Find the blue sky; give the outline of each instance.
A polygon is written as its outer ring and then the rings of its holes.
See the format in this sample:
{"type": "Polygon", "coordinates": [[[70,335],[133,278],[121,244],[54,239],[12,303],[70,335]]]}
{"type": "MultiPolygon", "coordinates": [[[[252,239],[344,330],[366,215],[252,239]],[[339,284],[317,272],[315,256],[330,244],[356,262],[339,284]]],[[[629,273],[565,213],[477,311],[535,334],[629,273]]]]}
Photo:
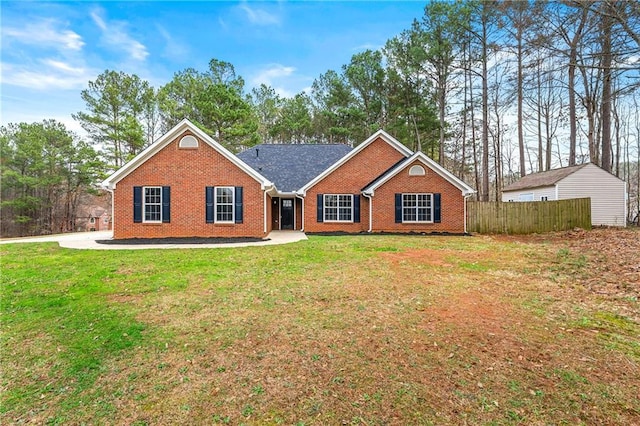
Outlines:
{"type": "Polygon", "coordinates": [[[1,48],[0,123],[40,121],[49,118],[57,119],[76,132],[81,128],[70,115],[85,108],[79,94],[88,82],[107,69],[134,73],[158,87],[170,81],[174,73],[190,67],[204,71],[212,58],[230,62],[245,80],[247,90],[262,83],[273,86],[281,95],[293,95],[309,87],[315,78],[330,69],[337,70],[356,53],[368,49],[379,49],[390,38],[409,28],[413,19],[421,18],[425,2],[413,1],[249,2],[150,2],[67,2],[1,1],[1,48]]]}

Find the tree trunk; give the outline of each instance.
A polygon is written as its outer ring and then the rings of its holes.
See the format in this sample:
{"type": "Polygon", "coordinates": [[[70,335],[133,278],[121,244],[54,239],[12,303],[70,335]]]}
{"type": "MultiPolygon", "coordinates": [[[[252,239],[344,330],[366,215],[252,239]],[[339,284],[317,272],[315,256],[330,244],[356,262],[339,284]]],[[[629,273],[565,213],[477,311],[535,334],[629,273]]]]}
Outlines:
{"type": "Polygon", "coordinates": [[[569,46],[570,50],[569,58],[568,75],[569,109],[570,138],[569,145],[569,166],[576,165],[577,124],[575,78],[578,50],[577,52],[578,44],[582,37],[582,33],[586,22],[588,12],[588,8],[583,8],[580,23],[574,34],[569,46]]]}
{"type": "Polygon", "coordinates": [[[611,40],[612,20],[608,13],[608,2],[602,6],[605,10],[602,19],[602,67],[603,75],[602,98],[601,110],[602,152],[602,168],[607,171],[611,172],[611,115],[612,93],[612,72],[611,67],[612,63],[611,40]]]}
{"type": "Polygon", "coordinates": [[[536,77],[537,81],[536,89],[537,93],[537,103],[536,107],[537,119],[538,147],[538,172],[544,171],[543,156],[543,150],[542,127],[542,101],[541,76],[540,59],[537,65],[537,73],[536,77]]]}
{"type": "Polygon", "coordinates": [[[517,77],[517,111],[518,143],[520,167],[520,176],[524,177],[526,173],[525,162],[524,131],[523,133],[523,104],[524,100],[523,95],[523,57],[522,34],[522,25],[517,25],[517,60],[518,64],[517,77]]]}
{"type": "Polygon", "coordinates": [[[482,146],[483,150],[482,155],[482,201],[489,201],[489,160],[488,109],[488,72],[487,68],[488,54],[487,25],[487,10],[488,6],[486,1],[483,2],[482,19],[482,103],[482,146]]]}

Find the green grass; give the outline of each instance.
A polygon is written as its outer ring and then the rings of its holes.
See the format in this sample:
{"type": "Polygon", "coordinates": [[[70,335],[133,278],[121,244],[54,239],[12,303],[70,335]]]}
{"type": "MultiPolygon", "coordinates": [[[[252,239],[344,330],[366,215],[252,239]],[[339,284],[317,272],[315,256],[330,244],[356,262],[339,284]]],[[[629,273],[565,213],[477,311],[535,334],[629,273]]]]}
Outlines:
{"type": "Polygon", "coordinates": [[[480,423],[484,424],[639,422],[638,383],[625,371],[640,362],[637,337],[640,327],[633,319],[615,313],[616,304],[555,283],[556,278],[565,283],[577,270],[586,274],[589,257],[546,244],[517,244],[482,238],[399,236],[352,236],[348,237],[311,237],[309,241],[289,245],[232,249],[88,251],[62,249],[53,244],[17,244],[0,246],[2,261],[1,316],[2,320],[1,357],[2,365],[0,423],[32,422],[50,424],[114,423],[315,424],[480,423]],[[550,256],[556,260],[551,278],[543,261],[550,256]],[[581,310],[567,311],[570,304],[581,303],[581,310]]]}

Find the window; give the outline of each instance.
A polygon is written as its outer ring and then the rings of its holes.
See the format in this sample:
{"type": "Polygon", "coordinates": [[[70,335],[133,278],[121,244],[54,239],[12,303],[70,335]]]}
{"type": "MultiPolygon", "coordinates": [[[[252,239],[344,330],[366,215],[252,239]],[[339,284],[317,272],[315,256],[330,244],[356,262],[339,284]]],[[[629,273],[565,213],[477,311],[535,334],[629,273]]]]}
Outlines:
{"type": "Polygon", "coordinates": [[[182,138],[179,143],[179,148],[198,148],[198,141],[194,136],[188,135],[182,138]]]}
{"type": "Polygon", "coordinates": [[[548,196],[541,196],[541,201],[548,201],[548,196]]]}
{"type": "Polygon", "coordinates": [[[90,223],[93,224],[95,223],[95,218],[93,217],[90,218],[90,223]]]}
{"type": "Polygon", "coordinates": [[[107,216],[106,215],[103,219],[103,223],[106,224],[110,223],[109,222],[109,217],[107,216]]]}
{"type": "Polygon", "coordinates": [[[170,223],[171,214],[170,211],[170,186],[150,186],[146,187],[140,186],[133,186],[133,223],[170,223]]]}
{"type": "Polygon", "coordinates": [[[423,176],[426,174],[425,170],[422,166],[418,165],[415,165],[410,168],[409,173],[410,176],[423,176]]]}
{"type": "Polygon", "coordinates": [[[144,222],[161,222],[162,202],[162,187],[144,187],[144,200],[143,202],[144,222]]]}
{"type": "Polygon", "coordinates": [[[329,222],[353,222],[353,195],[349,194],[324,194],[324,221],[329,222]]]}
{"type": "Polygon", "coordinates": [[[234,187],[215,187],[215,206],[216,222],[221,222],[234,223],[234,187]]]}
{"type": "Polygon", "coordinates": [[[534,201],[534,194],[532,193],[521,193],[523,194],[519,194],[518,201],[523,202],[530,201],[534,201]]]}
{"type": "Polygon", "coordinates": [[[432,194],[402,194],[402,222],[433,222],[433,209],[432,194]]]}

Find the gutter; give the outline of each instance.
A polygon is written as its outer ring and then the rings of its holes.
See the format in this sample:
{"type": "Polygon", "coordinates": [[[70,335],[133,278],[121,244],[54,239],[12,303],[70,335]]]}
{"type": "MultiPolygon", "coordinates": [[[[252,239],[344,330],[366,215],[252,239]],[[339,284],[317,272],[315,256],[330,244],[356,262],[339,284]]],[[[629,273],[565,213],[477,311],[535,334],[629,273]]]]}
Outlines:
{"type": "Polygon", "coordinates": [[[111,210],[111,220],[112,232],[115,233],[115,214],[114,216],[115,208],[114,189],[108,188],[104,188],[110,193],[111,197],[111,205],[112,203],[111,210]]]}

